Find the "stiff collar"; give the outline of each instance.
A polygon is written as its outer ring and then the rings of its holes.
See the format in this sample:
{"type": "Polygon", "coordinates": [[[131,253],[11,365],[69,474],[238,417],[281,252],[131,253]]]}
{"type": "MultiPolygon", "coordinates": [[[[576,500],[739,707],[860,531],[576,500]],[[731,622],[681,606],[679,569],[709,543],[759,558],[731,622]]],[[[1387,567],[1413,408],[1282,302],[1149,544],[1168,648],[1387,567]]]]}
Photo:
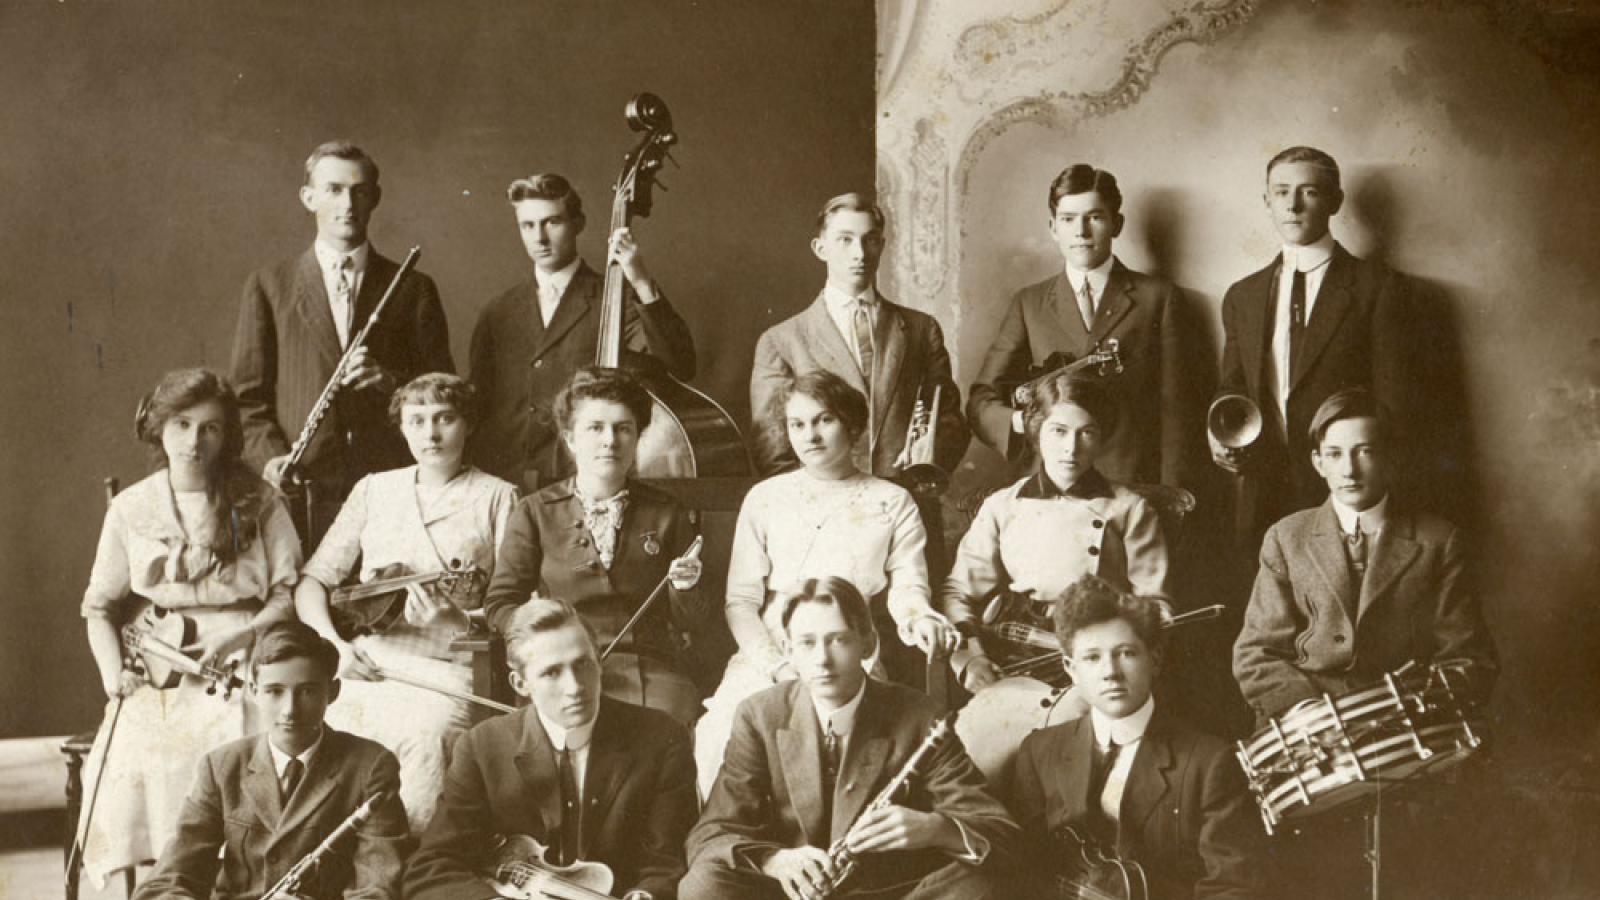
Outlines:
{"type": "Polygon", "coordinates": [[[1116,259],[1113,253],[1102,264],[1091,270],[1083,271],[1076,269],[1069,264],[1064,269],[1075,296],[1081,293],[1084,278],[1088,279],[1097,303],[1104,294],[1111,273],[1116,263],[1116,259]]]}
{"type": "Polygon", "coordinates": [[[870,286],[858,295],[850,295],[828,283],[824,290],[825,301],[831,309],[852,314],[858,303],[866,303],[869,308],[875,308],[877,301],[877,295],[874,287],[870,286]]]}
{"type": "Polygon", "coordinates": [[[1090,714],[1096,743],[1102,750],[1109,749],[1109,743],[1113,741],[1119,746],[1125,746],[1141,740],[1147,730],[1155,710],[1153,693],[1138,710],[1120,719],[1113,719],[1091,706],[1090,714]]]}
{"type": "Polygon", "coordinates": [[[566,290],[582,263],[581,257],[575,256],[573,260],[565,267],[555,272],[547,272],[536,266],[534,270],[536,283],[541,292],[547,289],[553,289],[557,297],[563,296],[566,290]]]}
{"type": "Polygon", "coordinates": [[[853,731],[855,719],[866,690],[866,679],[863,679],[861,687],[853,698],[844,704],[830,710],[824,707],[823,703],[808,690],[807,694],[811,699],[820,724],[825,734],[830,731],[838,737],[848,737],[853,731]]]}
{"type": "Polygon", "coordinates": [[[355,250],[347,253],[338,250],[326,244],[319,239],[315,241],[313,246],[314,252],[323,271],[330,272],[336,272],[343,261],[347,257],[353,260],[354,273],[364,273],[370,252],[370,242],[365,242],[355,250]]]}
{"type": "Polygon", "coordinates": [[[586,749],[591,743],[598,718],[598,709],[596,716],[586,723],[571,729],[564,728],[550,721],[534,708],[538,718],[557,754],[567,749],[578,751],[586,749]]]}
{"type": "Polygon", "coordinates": [[[309,765],[328,732],[325,723],[319,730],[318,736],[311,746],[296,756],[292,756],[278,748],[269,737],[267,742],[277,776],[281,780],[284,775],[285,770],[291,759],[298,758],[301,762],[305,771],[309,771],[309,765]]]}
{"type": "Polygon", "coordinates": [[[1302,272],[1310,272],[1327,264],[1333,256],[1336,244],[1330,230],[1310,245],[1284,245],[1282,249],[1284,268],[1288,270],[1297,269],[1302,272]]]}
{"type": "Polygon", "coordinates": [[[1065,497],[1080,499],[1110,498],[1114,496],[1114,492],[1108,479],[1096,469],[1091,469],[1065,490],[1059,489],[1042,468],[1031,476],[1018,493],[1018,499],[1053,499],[1065,497]]]}
{"type": "Polygon", "coordinates": [[[1358,520],[1364,534],[1370,537],[1377,535],[1386,523],[1389,498],[1387,494],[1376,505],[1364,511],[1359,512],[1330,497],[1331,502],[1342,532],[1347,535],[1355,534],[1358,520]]]}

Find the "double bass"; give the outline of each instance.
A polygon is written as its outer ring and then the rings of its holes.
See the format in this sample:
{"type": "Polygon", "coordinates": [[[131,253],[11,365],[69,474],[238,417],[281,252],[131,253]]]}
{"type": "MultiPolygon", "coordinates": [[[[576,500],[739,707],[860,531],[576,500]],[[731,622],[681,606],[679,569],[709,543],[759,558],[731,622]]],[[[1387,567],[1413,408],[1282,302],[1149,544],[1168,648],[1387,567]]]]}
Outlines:
{"type": "MultiPolygon", "coordinates": [[[[692,478],[708,476],[754,476],[755,468],[741,431],[726,410],[708,395],[662,371],[630,370],[650,395],[653,404],[650,425],[639,434],[637,476],[645,478],[692,478]]],[[[656,94],[640,93],[629,102],[624,113],[632,130],[645,132],[626,159],[615,188],[608,235],[630,225],[634,216],[648,216],[652,208],[654,179],[672,145],[677,142],[668,107],[656,94]]],[[[617,262],[609,261],[605,273],[595,365],[606,368],[621,368],[626,278],[617,262]]]]}

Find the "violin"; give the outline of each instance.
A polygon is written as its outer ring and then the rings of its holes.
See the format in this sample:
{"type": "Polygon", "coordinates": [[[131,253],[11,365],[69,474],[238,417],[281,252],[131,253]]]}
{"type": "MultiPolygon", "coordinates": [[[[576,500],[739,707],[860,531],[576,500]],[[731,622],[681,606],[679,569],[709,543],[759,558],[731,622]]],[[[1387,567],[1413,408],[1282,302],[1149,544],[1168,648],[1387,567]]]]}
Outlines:
{"type": "Polygon", "coordinates": [[[1097,343],[1093,351],[1080,358],[1067,351],[1058,351],[1048,356],[1042,365],[1029,368],[1021,378],[998,378],[994,385],[997,392],[1009,401],[1014,409],[1025,409],[1035,389],[1043,382],[1054,377],[1093,368],[1103,377],[1120,373],[1124,370],[1118,338],[1109,338],[1097,343]]]}
{"type": "Polygon", "coordinates": [[[1071,860],[1071,869],[1056,878],[1057,900],[1150,900],[1149,881],[1144,869],[1138,862],[1123,857],[1067,824],[1056,829],[1052,836],[1063,852],[1060,858],[1071,860]]]}
{"type": "Polygon", "coordinates": [[[515,834],[498,836],[494,862],[487,874],[499,896],[516,900],[612,900],[610,892],[614,882],[614,874],[601,862],[580,860],[564,867],[547,861],[548,848],[530,836],[515,834]]]}
{"type": "Polygon", "coordinates": [[[346,640],[365,634],[382,634],[397,625],[403,618],[408,586],[415,586],[435,591],[460,609],[478,605],[487,586],[488,576],[481,568],[452,558],[445,570],[412,574],[402,563],[381,568],[373,580],[335,589],[329,599],[330,616],[340,637],[346,640]]]}
{"type": "Polygon", "coordinates": [[[244,683],[236,674],[238,660],[222,664],[203,664],[180,649],[193,643],[195,636],[195,624],[193,620],[179,613],[160,608],[146,602],[121,630],[125,665],[133,671],[143,675],[152,686],[163,690],[177,687],[185,674],[207,681],[206,693],[215,695],[219,690],[226,701],[233,691],[243,687],[244,683]]]}

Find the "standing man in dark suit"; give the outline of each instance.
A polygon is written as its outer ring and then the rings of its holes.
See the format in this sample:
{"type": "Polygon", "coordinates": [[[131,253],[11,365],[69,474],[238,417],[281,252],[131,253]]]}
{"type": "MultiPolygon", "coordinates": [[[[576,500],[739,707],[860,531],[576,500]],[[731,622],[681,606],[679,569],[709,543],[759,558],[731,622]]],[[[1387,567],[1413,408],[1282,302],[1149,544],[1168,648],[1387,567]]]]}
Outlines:
{"type": "Polygon", "coordinates": [[[1497,671],[1495,648],[1467,573],[1468,548],[1459,530],[1442,518],[1410,509],[1390,491],[1393,468],[1389,423],[1375,398],[1363,389],[1336,392],[1321,404],[1308,430],[1312,460],[1331,493],[1321,506],[1296,512],[1272,526],[1265,537],[1255,584],[1234,654],[1234,672],[1260,722],[1308,698],[1341,694],[1410,662],[1467,661],[1477,699],[1485,699],[1497,671]]]}
{"type": "Polygon", "coordinates": [[[938,712],[921,692],[867,677],[861,664],[872,635],[866,603],[847,580],[811,579],[782,600],[787,655],[800,678],[753,696],[741,703],[723,764],[700,820],[689,837],[690,870],[681,887],[682,896],[699,900],[747,900],[751,898],[813,898],[839,872],[827,848],[842,839],[856,859],[856,869],[832,896],[958,900],[997,896],[993,874],[1018,837],[1016,827],[1002,806],[986,793],[983,778],[953,735],[947,735],[917,768],[906,789],[883,808],[866,809],[926,738],[938,712]]]}
{"type": "Polygon", "coordinates": [[[329,728],[322,723],[326,707],[338,697],[340,683],[335,677],[340,657],[335,647],[301,622],[287,622],[270,627],[256,644],[251,662],[251,694],[268,731],[219,747],[203,759],[182,810],[176,834],[152,874],[133,895],[133,900],[253,900],[260,897],[369,798],[378,797],[370,817],[308,874],[295,896],[312,900],[399,900],[402,862],[411,845],[405,812],[399,800],[399,766],[393,754],[375,742],[329,728]]]}
{"type": "Polygon", "coordinates": [[[1113,256],[1113,241],[1123,231],[1122,196],[1114,175],[1084,163],[1065,168],[1049,186],[1049,229],[1065,262],[1065,271],[1016,293],[972,386],[967,412],[980,439],[1008,459],[1021,463],[1032,462],[1020,411],[996,383],[1021,378],[1031,367],[1042,366],[1051,355],[1063,351],[1081,359],[1109,340],[1116,340],[1124,371],[1107,379],[1118,406],[1121,425],[1103,447],[1097,465],[1112,482],[1181,485],[1190,480],[1186,467],[1199,438],[1198,396],[1192,391],[1194,373],[1185,367],[1186,344],[1179,291],[1168,281],[1129,269],[1113,256]]]}
{"type": "MultiPolygon", "coordinates": [[[[377,165],[359,148],[344,141],[319,145],[306,161],[306,184],[300,188],[301,203],[316,219],[317,236],[312,247],[298,257],[251,274],[245,285],[233,347],[232,378],[239,397],[245,432],[245,456],[271,482],[281,486],[288,452],[352,338],[364,327],[399,267],[375,251],[368,241],[368,223],[381,198],[377,165]]],[[[429,371],[453,372],[446,321],[435,285],[429,277],[414,270],[402,281],[366,344],[354,353],[334,403],[301,461],[301,474],[312,484],[313,507],[301,518],[303,543],[313,548],[338,512],[351,486],[364,475],[409,464],[410,458],[404,441],[388,420],[388,403],[395,387],[429,371]]]]}
{"type": "MultiPolygon", "coordinates": [[[[1262,839],[1241,771],[1227,742],[1191,729],[1151,693],[1161,663],[1162,616],[1155,600],[1126,594],[1090,575],[1068,587],[1054,611],[1055,632],[1066,651],[1066,669],[1091,709],[1089,715],[1030,733],[1021,743],[1010,803],[1031,843],[1032,857],[1021,868],[1042,881],[1047,872],[1081,878],[1085,872],[1060,867],[1082,862],[1075,848],[1053,836],[1068,826],[1081,838],[1142,866],[1150,883],[1149,896],[1172,900],[1264,897],[1262,839]]],[[[1048,883],[1039,883],[1027,896],[1056,896],[1048,883]]]]}
{"type": "Polygon", "coordinates": [[[569,603],[537,596],[512,614],[507,643],[513,689],[532,700],[527,708],[476,725],[457,743],[436,813],[406,871],[405,894],[409,900],[483,900],[497,895],[489,878],[497,858],[496,836],[525,836],[547,847],[549,862],[562,866],[580,859],[604,864],[614,873],[613,895],[629,900],[674,900],[684,866],[684,840],[696,816],[695,774],[689,732],[664,713],[601,697],[599,649],[592,632],[569,603]]]}
{"type": "Polygon", "coordinates": [[[1224,348],[1218,397],[1231,394],[1246,396],[1260,408],[1265,423],[1260,439],[1243,453],[1226,449],[1208,434],[1213,461],[1239,477],[1235,529],[1237,549],[1253,558],[1266,527],[1289,513],[1319,504],[1328,494],[1312,463],[1309,422],[1326,397],[1345,387],[1367,386],[1386,411],[1402,421],[1407,412],[1401,396],[1408,386],[1407,360],[1412,353],[1406,280],[1378,262],[1357,259],[1334,240],[1328,225],[1344,200],[1337,161],[1321,150],[1294,146],[1276,155],[1268,164],[1264,202],[1284,245],[1280,255],[1264,268],[1231,286],[1223,299],[1224,348]]]}
{"type": "MultiPolygon", "coordinates": [[[[605,279],[578,256],[577,239],[586,223],[580,196],[562,175],[542,174],[514,181],[506,190],[523,242],[535,268],[529,278],[490,301],[481,312],[472,336],[469,361],[470,377],[484,399],[485,418],[473,437],[472,452],[478,466],[531,492],[571,474],[574,468],[562,449],[559,427],[551,415],[552,400],[576,370],[595,363],[605,279]]],[[[654,364],[682,381],[693,377],[697,365],[690,330],[651,276],[630,229],[622,227],[608,237],[608,260],[619,265],[628,283],[623,301],[622,346],[626,366],[654,364]]]]}
{"type": "MultiPolygon", "coordinates": [[[[875,280],[884,247],[886,221],[882,210],[863,194],[847,193],[829,200],[819,215],[811,251],[827,266],[827,284],[809,307],[765,331],[756,345],[751,380],[751,414],[757,430],[757,464],[763,474],[775,474],[798,465],[786,434],[783,410],[774,408],[774,399],[786,381],[819,369],[838,375],[868,399],[869,424],[855,448],[856,468],[882,478],[897,479],[911,462],[905,440],[919,399],[931,421],[935,390],[939,391],[937,432],[932,436],[932,462],[947,474],[954,471],[970,440],[941,327],[931,315],[893,303],[876,291],[875,280]]],[[[929,568],[937,576],[945,570],[944,531],[937,489],[909,483],[927,532],[929,568]]]]}

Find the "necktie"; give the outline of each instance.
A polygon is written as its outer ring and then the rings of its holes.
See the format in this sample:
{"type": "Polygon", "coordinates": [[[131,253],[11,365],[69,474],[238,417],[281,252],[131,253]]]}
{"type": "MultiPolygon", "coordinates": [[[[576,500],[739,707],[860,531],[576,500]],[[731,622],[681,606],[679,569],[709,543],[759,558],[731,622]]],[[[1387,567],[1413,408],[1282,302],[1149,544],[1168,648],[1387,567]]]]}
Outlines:
{"type": "Polygon", "coordinates": [[[560,750],[559,771],[562,807],[561,838],[561,856],[563,865],[569,865],[581,858],[582,800],[577,782],[571,747],[560,750]]]}
{"type": "Polygon", "coordinates": [[[1288,357],[1291,376],[1294,370],[1297,352],[1301,347],[1306,321],[1306,288],[1305,273],[1296,267],[1293,274],[1290,299],[1289,348],[1288,357]]]}
{"type": "Polygon", "coordinates": [[[1077,297],[1079,309],[1086,331],[1092,331],[1095,316],[1094,299],[1089,279],[1085,274],[1077,297]]]}
{"type": "Polygon", "coordinates": [[[842,757],[842,739],[832,731],[831,724],[826,729],[823,742],[823,773],[822,791],[824,814],[824,822],[831,824],[833,803],[842,757]]]}
{"type": "Polygon", "coordinates": [[[335,290],[336,298],[333,307],[335,323],[341,346],[349,346],[351,317],[353,312],[354,258],[348,255],[343,257],[339,265],[335,290]]]}
{"type": "Polygon", "coordinates": [[[873,378],[874,352],[872,330],[871,307],[866,301],[858,301],[852,320],[852,327],[862,376],[870,394],[873,378]]]}
{"type": "Polygon", "coordinates": [[[289,802],[303,777],[305,767],[303,762],[298,758],[291,758],[285,768],[282,784],[282,800],[285,805],[289,802]]]}
{"type": "Polygon", "coordinates": [[[544,282],[539,285],[539,309],[542,321],[547,327],[552,319],[561,299],[560,294],[553,282],[544,282]]]}
{"type": "Polygon", "coordinates": [[[1363,578],[1367,567],[1368,553],[1368,542],[1366,536],[1362,530],[1359,516],[1355,523],[1355,529],[1353,533],[1346,536],[1348,556],[1351,566],[1358,580],[1363,578]]]}
{"type": "Polygon", "coordinates": [[[1109,776],[1114,767],[1122,746],[1111,740],[1106,749],[1101,750],[1097,745],[1088,794],[1088,817],[1091,829],[1102,842],[1111,845],[1115,843],[1117,826],[1116,822],[1105,813],[1102,802],[1102,796],[1109,776]]]}

